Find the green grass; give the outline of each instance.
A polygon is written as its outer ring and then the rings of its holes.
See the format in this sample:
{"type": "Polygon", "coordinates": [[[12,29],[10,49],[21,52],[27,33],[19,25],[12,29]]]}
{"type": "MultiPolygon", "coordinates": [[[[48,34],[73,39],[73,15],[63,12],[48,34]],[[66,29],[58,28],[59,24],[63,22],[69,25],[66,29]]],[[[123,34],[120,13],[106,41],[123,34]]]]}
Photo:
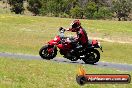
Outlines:
{"type": "Polygon", "coordinates": [[[132,56],[132,44],[126,44],[114,43],[102,42],[103,50],[104,52],[101,53],[101,61],[115,62],[120,63],[127,63],[132,64],[132,58],[131,60],[132,56]]]}
{"type": "MultiPolygon", "coordinates": [[[[76,83],[76,79],[75,79],[79,65],[75,64],[71,64],[54,62],[50,61],[42,60],[30,60],[18,59],[4,58],[0,58],[0,88],[80,88],[80,86],[76,83]]],[[[132,75],[132,73],[130,72],[116,71],[118,70],[112,69],[101,68],[89,65],[85,65],[84,68],[88,74],[128,74],[132,75]]],[[[90,84],[82,86],[82,88],[105,88],[103,87],[112,88],[131,88],[132,84],[131,83],[129,84],[90,84]]]]}
{"type": "MultiPolygon", "coordinates": [[[[49,40],[54,38],[54,36],[58,34],[58,29],[61,25],[62,26],[66,28],[69,27],[70,22],[74,19],[59,18],[51,17],[25,16],[24,15],[2,14],[1,14],[0,17],[0,52],[11,52],[18,53],[33,54],[38,55],[38,52],[42,45],[46,44],[49,40]]],[[[81,20],[82,24],[88,33],[90,35],[88,36],[99,37],[103,38],[108,37],[112,38],[119,37],[116,39],[122,39],[122,36],[125,40],[129,41],[129,38],[131,41],[132,33],[132,26],[131,22],[124,22],[112,21],[92,20],[81,20]]],[[[132,54],[131,56],[132,50],[132,44],[125,44],[102,42],[104,41],[100,42],[102,43],[104,51],[105,52],[101,54],[101,60],[103,61],[107,61],[123,63],[127,63],[132,64],[132,59],[131,61],[132,54]]],[[[71,34],[69,31],[67,34],[71,34]]]]}

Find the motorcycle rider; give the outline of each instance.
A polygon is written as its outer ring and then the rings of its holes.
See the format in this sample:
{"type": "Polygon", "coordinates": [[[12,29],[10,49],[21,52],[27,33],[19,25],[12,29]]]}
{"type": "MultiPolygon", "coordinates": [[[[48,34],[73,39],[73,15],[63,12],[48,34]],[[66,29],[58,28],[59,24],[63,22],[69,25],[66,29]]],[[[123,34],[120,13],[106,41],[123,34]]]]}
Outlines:
{"type": "Polygon", "coordinates": [[[67,31],[76,32],[77,36],[76,38],[75,36],[75,40],[78,44],[79,42],[79,46],[78,46],[72,50],[71,49],[70,53],[67,54],[68,59],[69,58],[73,56],[78,55],[79,56],[77,52],[82,49],[88,46],[88,39],[86,31],[83,29],[79,20],[74,20],[71,24],[72,27],[65,30],[67,31]]]}

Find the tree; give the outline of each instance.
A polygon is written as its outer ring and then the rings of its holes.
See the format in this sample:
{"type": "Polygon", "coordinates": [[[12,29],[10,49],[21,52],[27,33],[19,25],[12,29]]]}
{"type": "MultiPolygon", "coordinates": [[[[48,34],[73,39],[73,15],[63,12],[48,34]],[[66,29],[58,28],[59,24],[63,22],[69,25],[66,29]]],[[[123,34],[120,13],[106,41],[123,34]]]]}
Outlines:
{"type": "Polygon", "coordinates": [[[117,19],[118,17],[118,21],[121,21],[121,18],[123,18],[123,20],[127,20],[128,17],[131,12],[132,8],[132,4],[131,0],[118,0],[113,2],[113,7],[112,8],[113,12],[117,13],[116,14],[117,19]]]}
{"type": "Polygon", "coordinates": [[[96,10],[97,12],[97,6],[95,2],[88,2],[86,6],[85,5],[84,13],[85,11],[85,16],[88,18],[93,18],[93,16],[95,12],[96,10]]]}
{"type": "Polygon", "coordinates": [[[84,13],[82,8],[78,6],[76,6],[70,10],[71,16],[74,18],[81,18],[82,20],[83,16],[84,13]]]}
{"type": "Polygon", "coordinates": [[[106,7],[102,6],[104,7],[99,7],[99,10],[94,13],[94,18],[100,19],[104,18],[103,19],[107,18],[111,18],[112,17],[112,13],[111,13],[109,8],[107,7],[106,7]]]}
{"type": "Polygon", "coordinates": [[[61,10],[60,6],[61,8],[59,1],[60,0],[50,0],[52,1],[48,1],[47,4],[47,12],[53,14],[53,16],[58,16],[61,11],[61,10]]]}
{"type": "Polygon", "coordinates": [[[59,14],[65,13],[70,10],[68,8],[68,3],[70,3],[66,0],[41,0],[42,6],[40,10],[42,15],[49,15],[50,14],[52,16],[59,16],[59,14]]]}
{"type": "Polygon", "coordinates": [[[40,12],[40,10],[42,6],[41,0],[28,0],[28,7],[27,7],[29,11],[31,11],[35,16],[39,14],[40,12]]]}
{"type": "Polygon", "coordinates": [[[17,14],[22,14],[23,10],[24,12],[23,1],[25,0],[8,0],[8,4],[9,3],[11,7],[11,11],[16,13],[17,14]]]}

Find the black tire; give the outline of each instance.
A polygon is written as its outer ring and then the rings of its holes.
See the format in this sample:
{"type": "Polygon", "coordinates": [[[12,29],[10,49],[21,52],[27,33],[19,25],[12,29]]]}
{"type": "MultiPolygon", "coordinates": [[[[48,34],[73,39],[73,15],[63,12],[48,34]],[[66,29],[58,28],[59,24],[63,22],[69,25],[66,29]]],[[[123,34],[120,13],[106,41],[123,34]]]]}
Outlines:
{"type": "Polygon", "coordinates": [[[85,56],[84,60],[83,58],[82,60],[87,64],[93,64],[99,61],[100,57],[100,54],[98,50],[96,49],[92,49],[90,50],[89,50],[85,56]],[[95,57],[95,55],[96,55],[96,56],[95,57]]]}
{"type": "Polygon", "coordinates": [[[53,52],[50,56],[47,52],[48,45],[43,46],[40,50],[39,53],[39,54],[41,57],[41,58],[49,60],[54,58],[55,56],[56,58],[57,53],[57,49],[58,48],[54,47],[53,46],[54,50],[53,52]],[[47,54],[46,55],[46,53],[47,53],[47,54]]]}

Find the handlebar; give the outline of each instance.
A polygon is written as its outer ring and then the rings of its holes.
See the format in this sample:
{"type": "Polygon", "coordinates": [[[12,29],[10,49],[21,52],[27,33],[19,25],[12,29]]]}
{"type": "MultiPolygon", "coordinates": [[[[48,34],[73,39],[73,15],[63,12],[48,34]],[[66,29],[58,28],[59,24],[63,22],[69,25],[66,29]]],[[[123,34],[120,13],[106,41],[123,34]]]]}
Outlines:
{"type": "Polygon", "coordinates": [[[68,41],[69,42],[76,42],[75,38],[73,37],[64,37],[64,32],[67,30],[62,27],[59,28],[59,29],[61,40],[64,42],[68,41]]]}

